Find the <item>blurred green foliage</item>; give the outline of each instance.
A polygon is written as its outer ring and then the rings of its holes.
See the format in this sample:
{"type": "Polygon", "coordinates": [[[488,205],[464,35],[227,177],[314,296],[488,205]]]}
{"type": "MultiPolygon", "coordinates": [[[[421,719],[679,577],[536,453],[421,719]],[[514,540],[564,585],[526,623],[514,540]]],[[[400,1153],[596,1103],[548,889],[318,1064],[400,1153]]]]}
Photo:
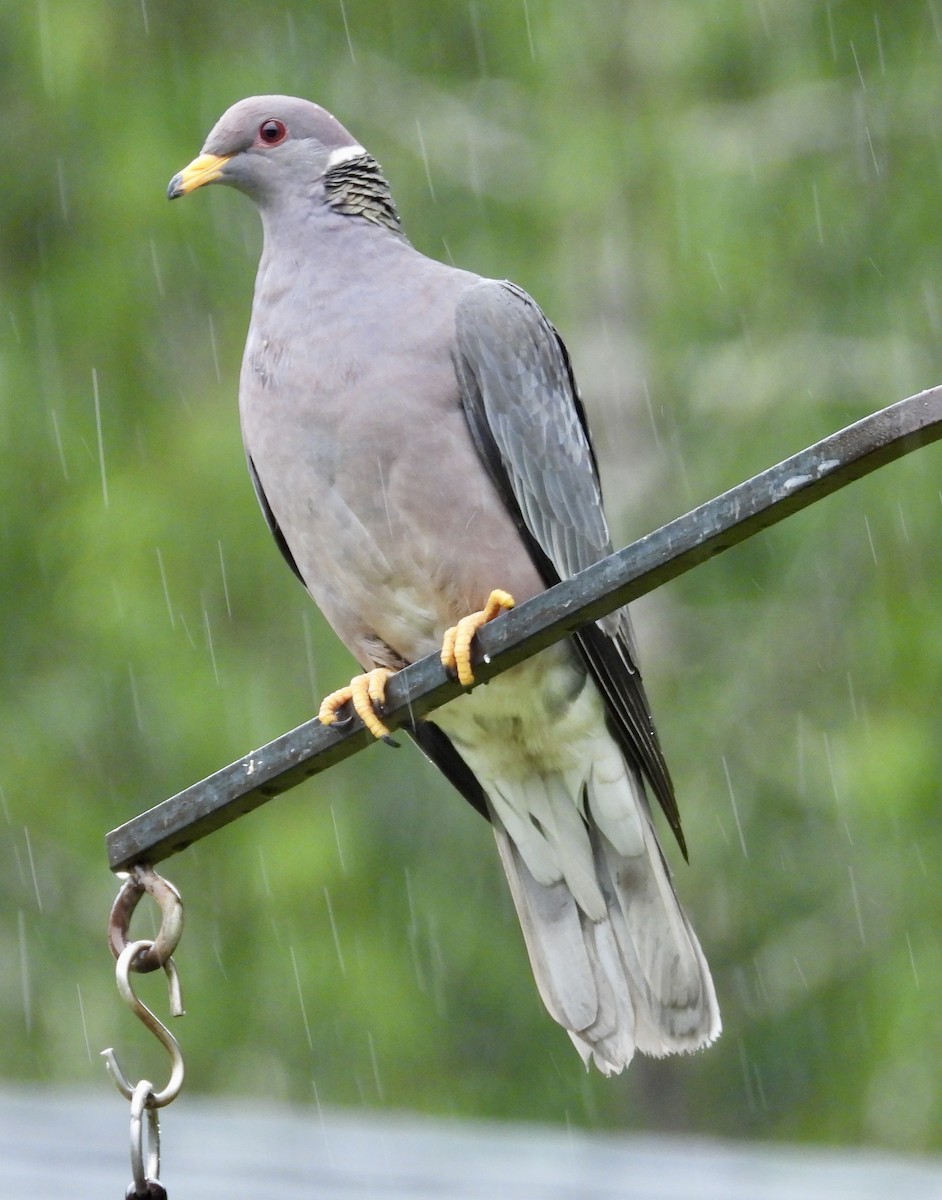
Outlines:
{"type": "MultiPolygon", "coordinates": [[[[231,101],[260,91],[305,94],[332,109],[383,162],[413,241],[429,254],[523,284],[567,337],[595,430],[613,523],[622,543],[866,412],[940,381],[942,10],[937,3],[690,0],[341,0],[319,3],[43,1],[0,8],[3,188],[0,252],[0,413],[5,489],[0,535],[4,584],[0,870],[0,1025],[8,1076],[108,1086],[96,1050],[114,1042],[136,1078],[150,1050],[117,1001],[102,929],[114,886],[101,847],[104,831],[310,716],[318,696],[348,678],[352,664],[282,564],[262,522],[243,467],[236,405],[237,375],[259,241],[256,216],[244,198],[215,188],[169,210],[163,190],[231,101]]],[[[186,898],[189,928],[178,955],[190,1013],[181,1030],[194,1090],[631,1127],[942,1149],[942,906],[939,902],[942,660],[940,450],[920,451],[646,599],[637,607],[648,685],[679,791],[692,857],[677,881],[714,969],[727,1028],[716,1048],[689,1060],[638,1061],[616,1082],[585,1074],[566,1038],[541,1012],[487,827],[412,750],[373,749],[164,865],[186,898]]],[[[160,982],[144,991],[165,1012],[160,982]]]]}

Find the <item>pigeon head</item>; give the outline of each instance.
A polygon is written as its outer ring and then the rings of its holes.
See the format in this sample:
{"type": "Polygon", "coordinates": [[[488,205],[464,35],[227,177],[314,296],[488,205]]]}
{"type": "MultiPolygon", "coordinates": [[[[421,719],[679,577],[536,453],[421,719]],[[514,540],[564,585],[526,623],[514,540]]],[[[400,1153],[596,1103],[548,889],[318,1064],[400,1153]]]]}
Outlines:
{"type": "Polygon", "coordinates": [[[199,156],[172,179],[168,189],[168,198],[175,199],[209,183],[223,183],[241,190],[263,206],[274,198],[299,190],[306,192],[334,166],[366,154],[363,149],[343,126],[327,111],[314,103],[298,98],[274,95],[254,97],[240,101],[227,110],[209,134],[199,156]]]}
{"type": "Polygon", "coordinates": [[[307,100],[277,95],[247,98],[235,104],[221,117],[207,138],[200,155],[169,182],[168,197],[173,200],[209,183],[225,183],[249,195],[264,213],[297,203],[307,207],[315,198],[337,212],[381,226],[400,240],[405,240],[396,206],[378,164],[337,120],[323,108],[307,100]]]}

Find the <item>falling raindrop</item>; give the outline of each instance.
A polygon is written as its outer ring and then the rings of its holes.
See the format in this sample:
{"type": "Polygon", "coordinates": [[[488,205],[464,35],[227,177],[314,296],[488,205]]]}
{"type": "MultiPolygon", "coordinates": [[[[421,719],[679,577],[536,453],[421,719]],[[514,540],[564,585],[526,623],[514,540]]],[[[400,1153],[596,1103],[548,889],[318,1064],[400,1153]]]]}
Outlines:
{"type": "Polygon", "coordinates": [[[151,237],[150,245],[152,265],[158,294],[160,297],[164,297],[165,293],[162,273],[159,261],[155,240],[151,237]]]}
{"type": "Polygon", "coordinates": [[[81,1022],[88,1060],[90,1062],[94,1061],[90,1044],[85,1011],[80,983],[76,985],[77,995],[81,1022]]]}
{"type": "Polygon", "coordinates": [[[935,36],[937,42],[942,44],[942,24],[940,24],[939,17],[934,3],[929,3],[927,6],[932,23],[935,36]]]}
{"type": "Polygon", "coordinates": [[[19,909],[17,914],[20,964],[21,974],[21,993],[23,1008],[24,1022],[27,1033],[31,1033],[32,1025],[31,993],[25,919],[25,913],[19,909]]]}
{"type": "Polygon", "coordinates": [[[302,627],[310,689],[315,705],[319,704],[321,693],[318,685],[317,674],[310,621],[310,606],[306,604],[302,611],[302,627]]]}
{"type": "Polygon", "coordinates": [[[393,524],[392,513],[392,508],[390,504],[387,485],[384,473],[382,462],[378,456],[374,461],[380,494],[382,495],[387,528],[391,540],[394,541],[396,537],[393,524]]]}
{"type": "Polygon", "coordinates": [[[886,78],[886,66],[880,21],[878,14],[874,11],[873,18],[880,73],[882,77],[886,78]]]}
{"type": "Polygon", "coordinates": [[[436,202],[436,196],[431,174],[429,161],[420,121],[416,117],[415,124],[419,143],[420,153],[424,167],[425,173],[430,195],[433,202],[436,202]]]}
{"type": "Polygon", "coordinates": [[[726,847],[731,847],[731,840],[728,834],[725,822],[723,820],[720,814],[714,812],[714,821],[726,847]]]}
{"type": "Polygon", "coordinates": [[[748,859],[748,852],[741,823],[737,804],[727,760],[724,754],[722,758],[723,767],[735,823],[739,840],[744,857],[748,859]]]}
{"type": "Polygon", "coordinates": [[[329,893],[329,889],[325,886],[323,889],[331,931],[341,971],[344,976],[346,975],[346,970],[344,958],[342,953],[338,931],[333,911],[329,893]]]}
{"type": "Polygon", "coordinates": [[[864,516],[864,520],[869,544],[874,563],[878,566],[878,560],[871,528],[868,517],[864,516]]]}
{"type": "Polygon", "coordinates": [[[489,73],[478,6],[475,0],[471,0],[469,7],[469,15],[477,60],[480,73],[483,77],[487,77],[489,73]]]}
{"type": "Polygon", "coordinates": [[[867,89],[854,41],[850,40],[850,47],[856,70],[861,86],[862,91],[866,92],[867,89]]]}
{"type": "Polygon", "coordinates": [[[296,56],[298,43],[296,26],[293,13],[290,9],[285,11],[285,17],[287,29],[287,44],[290,50],[292,56],[296,56]]]}
{"type": "Polygon", "coordinates": [[[335,1165],[332,1142],[328,1134],[327,1128],[322,1105],[316,1081],[312,1077],[311,1082],[312,1093],[314,1097],[315,1107],[324,1143],[324,1147],[329,1165],[333,1168],[335,1165]]]}
{"type": "Polygon", "coordinates": [[[850,705],[852,717],[855,721],[859,719],[859,715],[856,696],[852,674],[848,671],[846,676],[850,705]]]}
{"type": "Polygon", "coordinates": [[[97,369],[93,368],[92,373],[97,442],[99,467],[101,479],[103,502],[106,510],[109,506],[109,501],[103,441],[98,375],[97,369]]]}
{"type": "Polygon", "coordinates": [[[907,544],[910,540],[910,537],[905,515],[901,501],[897,501],[897,507],[903,539],[907,544]]]}
{"type": "Polygon", "coordinates": [[[38,910],[41,914],[43,911],[43,903],[37,875],[30,837],[28,828],[25,825],[23,831],[31,877],[38,910]]]}
{"type": "Polygon", "coordinates": [[[228,586],[226,569],[222,544],[221,540],[217,540],[218,554],[222,581],[223,591],[228,617],[232,619],[232,609],[228,586]]]}
{"type": "Polygon", "coordinates": [[[202,605],[203,621],[206,643],[209,653],[215,681],[218,685],[220,681],[215,652],[209,612],[204,600],[201,596],[202,605]]]}
{"type": "Polygon", "coordinates": [[[161,581],[170,621],[171,630],[175,629],[175,619],[170,597],[168,583],[161,551],[157,546],[156,553],[161,581]]]}
{"type": "Polygon", "coordinates": [[[342,873],[346,875],[347,871],[344,859],[340,836],[339,827],[337,822],[335,809],[333,804],[329,804],[329,809],[332,821],[339,862],[341,867],[342,873]]]}
{"type": "Polygon", "coordinates": [[[69,206],[63,161],[60,156],[56,161],[56,169],[58,193],[61,213],[64,221],[68,223],[69,217],[69,206]]]}
{"type": "Polygon", "coordinates": [[[262,881],[263,894],[270,900],[272,897],[272,891],[263,848],[260,846],[258,849],[260,870],[262,881]]]}
{"type": "Polygon", "coordinates": [[[212,355],[216,378],[218,383],[222,383],[222,378],[218,356],[214,322],[212,314],[207,314],[212,355]]]}
{"type": "Polygon", "coordinates": [[[290,945],[289,949],[303,1023],[306,1037],[309,1048],[313,1051],[313,1042],[309,1023],[306,1008],[298,965],[294,947],[290,945]]]}
{"type": "Polygon", "coordinates": [[[128,661],[128,668],[129,682],[132,701],[132,707],[134,712],[136,725],[139,731],[143,731],[144,727],[138,687],[136,677],[132,663],[128,661]]]}
{"type": "Polygon", "coordinates": [[[339,4],[351,63],[356,64],[356,57],[352,41],[344,0],[339,0],[339,4]]]}
{"type": "Polygon", "coordinates": [[[812,193],[815,221],[818,240],[820,244],[824,244],[824,240],[822,217],[817,183],[813,180],[812,185],[812,193]]]}
{"type": "Polygon", "coordinates": [[[877,157],[870,130],[869,124],[864,124],[864,131],[876,176],[881,174],[881,169],[877,157]]]}
{"type": "Polygon", "coordinates": [[[528,44],[531,61],[536,61],[536,56],[529,10],[528,0],[523,0],[523,5],[525,24],[528,44]]]}
{"type": "Polygon", "coordinates": [[[755,1112],[757,1108],[751,1066],[743,1040],[739,1038],[738,1045],[740,1065],[742,1073],[746,1097],[747,1106],[751,1112],[755,1112]]]}
{"type": "MultiPolygon", "coordinates": [[[[834,761],[832,753],[831,741],[829,735],[825,732],[822,736],[829,776],[833,793],[838,809],[842,809],[843,805],[841,795],[839,790],[834,761]]],[[[849,842],[851,840],[849,828],[845,824],[845,828],[849,842]]]]}
{"type": "Polygon", "coordinates": [[[655,444],[658,449],[662,450],[662,442],[649,385],[648,379],[644,377],[641,381],[641,389],[655,444]]]}
{"type": "Polygon", "coordinates": [[[726,289],[721,279],[714,256],[711,251],[706,251],[706,257],[712,274],[716,282],[718,290],[721,294],[725,293],[726,289]]]}
{"type": "Polygon", "coordinates": [[[51,417],[55,442],[58,456],[65,481],[69,481],[69,475],[59,423],[57,411],[54,409],[51,410],[51,417]]]}
{"type": "Polygon", "coordinates": [[[833,20],[832,4],[831,0],[826,4],[826,11],[829,41],[832,58],[834,62],[838,62],[838,56],[835,32],[833,20]]]}
{"type": "Polygon", "coordinates": [[[177,615],[180,623],[192,648],[196,650],[196,642],[192,635],[185,617],[183,613],[180,611],[177,615]]]}
{"type": "Polygon", "coordinates": [[[213,954],[224,980],[228,982],[229,977],[222,954],[220,944],[217,937],[213,942],[213,954]]]}
{"type": "Polygon", "coordinates": [[[427,992],[427,982],[420,957],[418,940],[419,930],[410,870],[407,865],[404,869],[407,901],[409,912],[409,923],[407,929],[407,937],[410,948],[417,985],[420,992],[427,992]]]}
{"type": "Polygon", "coordinates": [[[917,990],[920,989],[920,981],[915,959],[910,933],[906,930],[906,940],[915,986],[917,990]]]}
{"type": "Polygon", "coordinates": [[[862,945],[866,946],[867,942],[862,915],[854,870],[852,866],[848,865],[847,870],[850,883],[852,899],[860,938],[862,945]]]}
{"type": "Polygon", "coordinates": [[[374,1077],[378,1099],[382,1102],[385,1098],[383,1086],[381,1081],[378,1062],[375,1050],[374,1040],[370,1031],[367,1031],[367,1036],[369,1051],[374,1077]]]}
{"type": "Polygon", "coordinates": [[[799,712],[796,719],[797,728],[796,733],[797,783],[799,795],[803,796],[807,795],[806,754],[805,719],[803,713],[799,712]]]}

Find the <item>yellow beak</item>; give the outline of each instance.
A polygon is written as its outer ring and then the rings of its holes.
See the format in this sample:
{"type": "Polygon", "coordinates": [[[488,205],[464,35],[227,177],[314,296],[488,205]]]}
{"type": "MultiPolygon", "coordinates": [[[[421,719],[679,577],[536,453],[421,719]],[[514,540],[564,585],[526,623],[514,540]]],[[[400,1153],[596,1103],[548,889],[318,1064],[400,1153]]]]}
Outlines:
{"type": "Polygon", "coordinates": [[[168,199],[174,199],[187,194],[194,190],[219,178],[225,165],[232,156],[219,156],[211,154],[201,154],[180,172],[173,177],[168,187],[168,199]]]}

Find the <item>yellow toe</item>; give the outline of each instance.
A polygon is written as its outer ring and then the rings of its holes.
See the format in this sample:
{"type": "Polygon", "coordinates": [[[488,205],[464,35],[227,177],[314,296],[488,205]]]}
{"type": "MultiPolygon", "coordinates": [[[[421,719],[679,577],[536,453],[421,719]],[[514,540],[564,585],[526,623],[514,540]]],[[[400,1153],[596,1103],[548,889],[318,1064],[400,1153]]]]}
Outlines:
{"type": "Polygon", "coordinates": [[[501,613],[514,607],[515,601],[509,593],[501,589],[491,590],[484,609],[461,618],[457,624],[446,631],[443,640],[441,659],[445,669],[456,672],[459,682],[464,686],[471,686],[475,680],[471,660],[471,648],[474,637],[480,628],[501,613]]]}
{"type": "Polygon", "coordinates": [[[321,702],[318,717],[322,724],[329,725],[338,721],[339,710],[348,703],[352,704],[354,710],[376,739],[390,738],[391,734],[389,729],[376,714],[375,707],[385,704],[387,679],[394,673],[386,668],[376,668],[368,672],[354,677],[347,686],[332,693],[321,702]]]}

